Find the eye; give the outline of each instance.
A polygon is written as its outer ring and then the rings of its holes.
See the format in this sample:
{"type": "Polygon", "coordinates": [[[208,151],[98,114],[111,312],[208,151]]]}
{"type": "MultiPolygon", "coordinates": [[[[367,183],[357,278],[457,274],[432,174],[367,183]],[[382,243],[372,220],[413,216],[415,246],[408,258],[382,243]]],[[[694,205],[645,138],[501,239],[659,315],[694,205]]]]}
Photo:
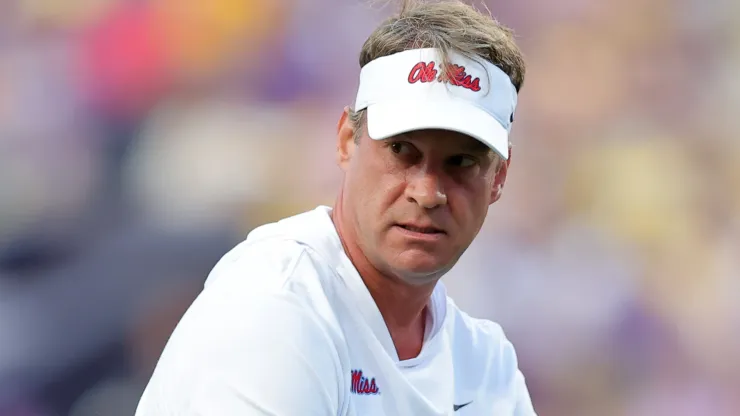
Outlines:
{"type": "Polygon", "coordinates": [[[466,155],[457,155],[448,159],[448,163],[456,167],[464,168],[468,168],[474,166],[479,162],[474,157],[466,155]]]}
{"type": "Polygon", "coordinates": [[[389,147],[393,153],[400,155],[407,155],[411,153],[412,149],[410,144],[405,142],[397,141],[391,143],[389,147]]]}

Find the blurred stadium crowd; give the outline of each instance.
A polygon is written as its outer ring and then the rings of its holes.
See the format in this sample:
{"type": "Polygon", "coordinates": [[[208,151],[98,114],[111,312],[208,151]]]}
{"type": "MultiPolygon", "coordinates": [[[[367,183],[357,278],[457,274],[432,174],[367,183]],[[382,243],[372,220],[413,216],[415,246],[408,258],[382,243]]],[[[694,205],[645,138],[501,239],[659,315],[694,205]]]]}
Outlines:
{"type": "MultiPolygon", "coordinates": [[[[343,107],[353,101],[358,75],[357,53],[365,37],[392,9],[368,6],[367,0],[1,0],[0,5],[0,416],[130,415],[168,335],[219,257],[256,225],[331,202],[340,177],[333,158],[335,124],[343,107]]],[[[513,165],[503,199],[494,206],[478,239],[445,281],[454,299],[472,314],[500,321],[514,342],[539,414],[549,416],[740,415],[740,116],[740,3],[730,0],[515,1],[487,0],[491,13],[515,29],[529,66],[514,129],[513,165]]]]}

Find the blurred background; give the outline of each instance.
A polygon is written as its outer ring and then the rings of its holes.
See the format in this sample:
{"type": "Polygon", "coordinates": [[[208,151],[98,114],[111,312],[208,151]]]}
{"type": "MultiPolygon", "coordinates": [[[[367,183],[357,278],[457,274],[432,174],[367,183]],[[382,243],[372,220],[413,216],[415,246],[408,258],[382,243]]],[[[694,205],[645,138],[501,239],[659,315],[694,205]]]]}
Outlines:
{"type": "MultiPolygon", "coordinates": [[[[353,0],[0,0],[0,416],[130,416],[169,334],[219,258],[257,225],[332,202],[341,176],[334,162],[334,130],[343,106],[352,103],[357,85],[359,47],[375,25],[394,10],[353,0]]],[[[513,164],[503,199],[493,207],[479,238],[445,280],[456,302],[474,315],[500,321],[515,344],[540,416],[740,415],[740,116],[740,3],[732,0],[510,1],[485,1],[494,15],[515,30],[529,64],[513,134],[513,164]]]]}

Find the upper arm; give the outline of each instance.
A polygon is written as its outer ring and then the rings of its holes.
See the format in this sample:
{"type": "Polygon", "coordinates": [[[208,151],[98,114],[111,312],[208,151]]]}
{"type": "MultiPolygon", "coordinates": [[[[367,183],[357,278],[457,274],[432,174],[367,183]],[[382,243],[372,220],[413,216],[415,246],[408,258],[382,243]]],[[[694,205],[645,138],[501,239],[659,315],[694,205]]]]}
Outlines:
{"type": "Polygon", "coordinates": [[[270,294],[256,295],[240,290],[227,278],[216,281],[205,290],[182,319],[165,350],[139,406],[137,415],[235,416],[262,415],[288,416],[293,415],[337,415],[339,410],[339,380],[341,376],[338,354],[330,337],[314,316],[308,313],[294,294],[270,294]]]}
{"type": "Polygon", "coordinates": [[[502,345],[501,356],[502,354],[504,364],[507,369],[504,373],[509,375],[508,383],[514,402],[514,416],[536,416],[525,379],[523,374],[519,367],[517,355],[513,344],[505,336],[502,330],[498,327],[501,332],[502,345]]]}
{"type": "Polygon", "coordinates": [[[514,412],[514,416],[536,416],[528,389],[526,385],[525,379],[521,371],[517,369],[514,382],[514,384],[516,399],[514,412]]]}
{"type": "Polygon", "coordinates": [[[490,350],[495,352],[492,356],[492,368],[495,369],[492,379],[495,385],[504,386],[509,405],[513,402],[514,416],[536,416],[524,376],[519,368],[518,359],[514,346],[510,340],[506,337],[502,328],[497,324],[490,321],[479,321],[481,328],[486,335],[487,340],[490,342],[490,350]]]}
{"type": "MultiPolygon", "coordinates": [[[[240,336],[218,336],[208,341],[215,348],[210,359],[211,366],[205,371],[193,398],[193,414],[200,416],[216,415],[221,416],[240,415],[336,415],[339,408],[337,358],[333,353],[329,339],[315,322],[303,315],[291,304],[259,308],[265,315],[260,319],[248,319],[243,325],[236,325],[242,330],[240,336]]],[[[287,303],[286,299],[272,302],[287,303]]]]}

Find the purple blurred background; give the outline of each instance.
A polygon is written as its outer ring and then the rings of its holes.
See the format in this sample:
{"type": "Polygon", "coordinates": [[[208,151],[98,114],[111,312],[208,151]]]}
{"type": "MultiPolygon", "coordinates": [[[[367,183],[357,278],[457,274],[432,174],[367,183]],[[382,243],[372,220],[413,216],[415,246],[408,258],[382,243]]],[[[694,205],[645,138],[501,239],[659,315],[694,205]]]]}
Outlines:
{"type": "MultiPolygon", "coordinates": [[[[257,225],[333,201],[340,174],[334,163],[334,128],[344,105],[352,104],[357,83],[359,47],[375,25],[393,10],[355,0],[0,0],[0,416],[131,415],[168,335],[219,257],[257,225]]],[[[494,206],[478,239],[444,281],[457,303],[472,314],[500,321],[516,346],[538,412],[544,416],[717,416],[740,415],[740,116],[740,3],[729,0],[522,0],[485,2],[495,16],[515,29],[529,66],[513,135],[513,164],[503,199],[494,206]]]]}

